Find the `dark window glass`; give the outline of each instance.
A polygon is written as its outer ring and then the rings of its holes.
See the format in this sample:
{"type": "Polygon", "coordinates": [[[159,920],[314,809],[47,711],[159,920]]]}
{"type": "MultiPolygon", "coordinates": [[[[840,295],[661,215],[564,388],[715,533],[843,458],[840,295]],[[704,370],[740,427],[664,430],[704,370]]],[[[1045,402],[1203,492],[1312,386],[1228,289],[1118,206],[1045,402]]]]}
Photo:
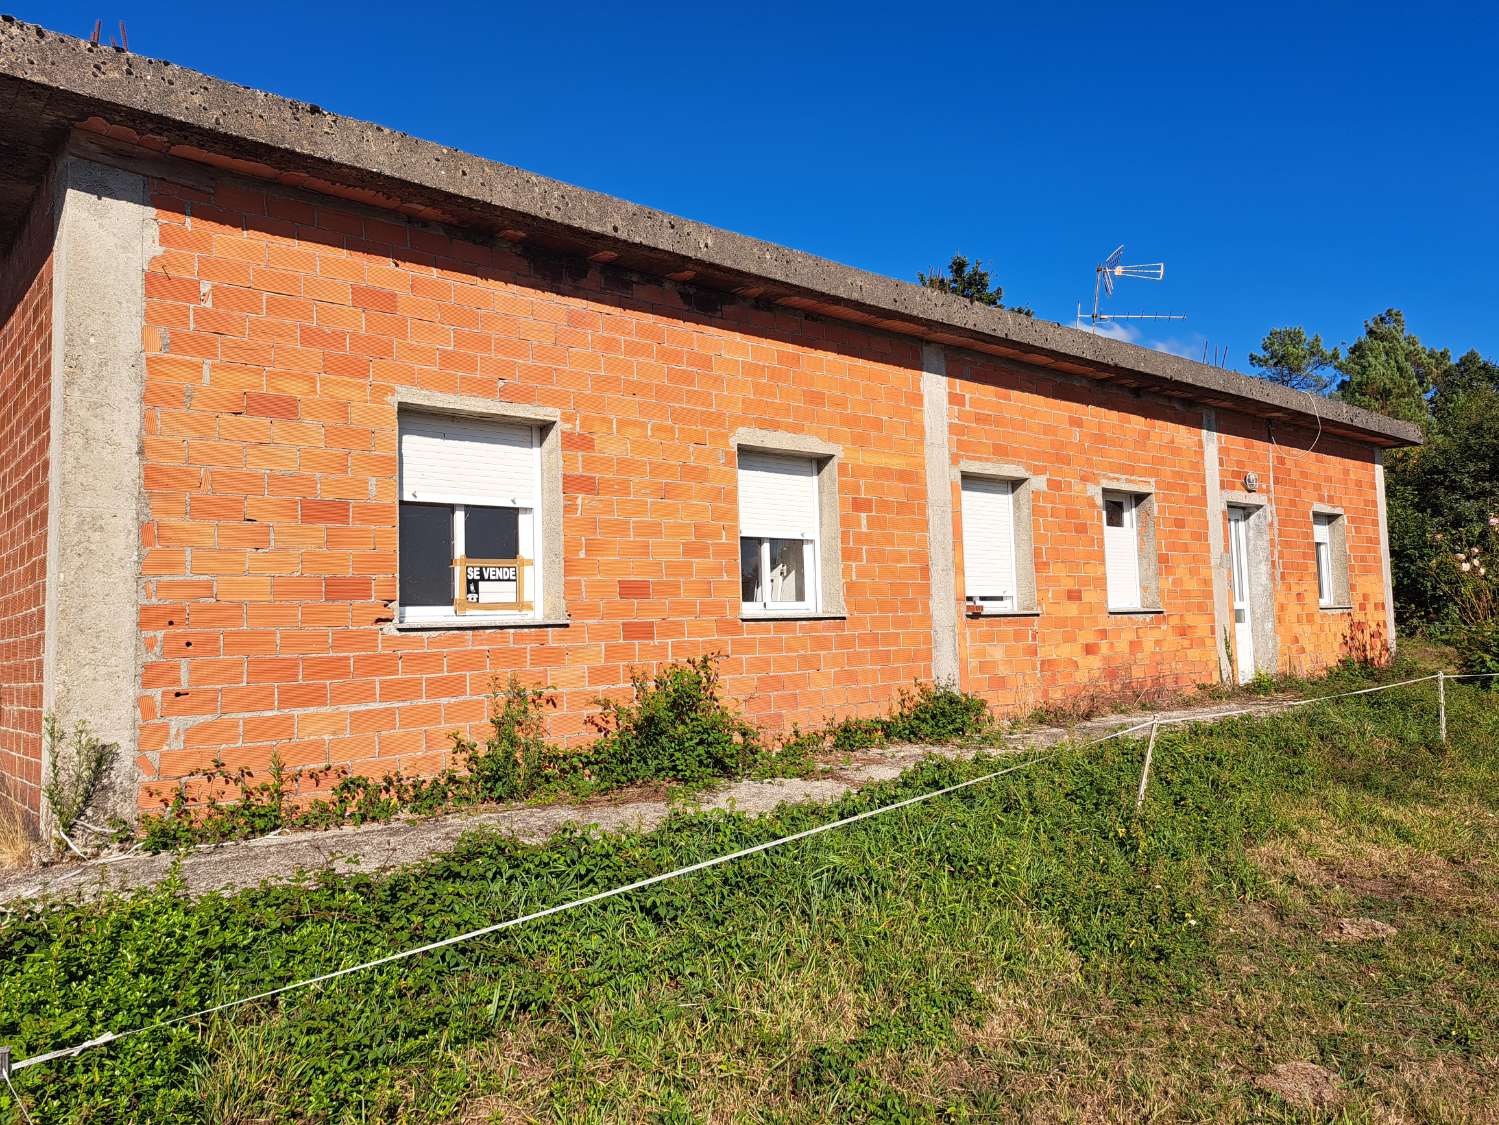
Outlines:
{"type": "Polygon", "coordinates": [[[1105,498],[1106,526],[1120,528],[1126,526],[1126,503],[1123,499],[1105,498]]]}
{"type": "Polygon", "coordinates": [[[451,605],[454,597],[453,573],[452,506],[402,501],[399,512],[399,601],[402,606],[428,606],[451,605]]]}
{"type": "Polygon", "coordinates": [[[741,538],[742,602],[762,602],[760,567],[762,539],[756,538],[741,538]]]}
{"type": "Polygon", "coordinates": [[[480,507],[469,505],[465,511],[465,555],[470,558],[493,559],[511,559],[519,556],[519,508],[480,507]]]}

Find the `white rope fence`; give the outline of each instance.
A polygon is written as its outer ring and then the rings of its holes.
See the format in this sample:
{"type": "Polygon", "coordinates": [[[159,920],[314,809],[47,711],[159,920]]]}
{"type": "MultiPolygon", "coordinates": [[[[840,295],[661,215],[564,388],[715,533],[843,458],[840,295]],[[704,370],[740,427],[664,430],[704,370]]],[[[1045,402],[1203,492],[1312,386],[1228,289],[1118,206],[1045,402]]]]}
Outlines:
{"type": "MultiPolygon", "coordinates": [[[[92,1048],[194,1020],[472,940],[744,858],[953,793],[1038,765],[1070,750],[1087,748],[1148,729],[1151,733],[1135,807],[1143,805],[1157,729],[1162,725],[1207,722],[1239,715],[1264,714],[1263,710],[1245,708],[1209,714],[1198,714],[1146,720],[1080,744],[1067,742],[1021,763],[778,838],[463,933],[167,1019],[119,1032],[108,1032],[69,1046],[12,1062],[10,1048],[0,1046],[0,1073],[9,1088],[13,1072],[78,1055],[92,1048]]],[[[1439,673],[1353,691],[1282,702],[1279,706],[1288,708],[1378,692],[1434,680],[1492,678],[1499,673],[1456,676],[1439,673]]],[[[18,1106],[21,1101],[10,1086],[18,1106]]]]}

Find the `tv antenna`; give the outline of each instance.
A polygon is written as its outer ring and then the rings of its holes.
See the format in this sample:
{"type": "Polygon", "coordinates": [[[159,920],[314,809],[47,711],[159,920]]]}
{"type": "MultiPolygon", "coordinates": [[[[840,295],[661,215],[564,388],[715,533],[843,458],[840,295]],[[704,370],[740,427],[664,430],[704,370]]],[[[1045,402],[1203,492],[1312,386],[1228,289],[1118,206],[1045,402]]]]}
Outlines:
{"type": "MultiPolygon", "coordinates": [[[[1124,245],[1119,245],[1104,261],[1095,266],[1095,287],[1090,323],[1128,319],[1185,320],[1186,314],[1164,313],[1106,313],[1101,310],[1102,297],[1113,295],[1116,278],[1130,278],[1159,281],[1164,278],[1164,263],[1123,264],[1124,245]]],[[[1081,304],[1078,308],[1078,323],[1082,321],[1081,304]]]]}

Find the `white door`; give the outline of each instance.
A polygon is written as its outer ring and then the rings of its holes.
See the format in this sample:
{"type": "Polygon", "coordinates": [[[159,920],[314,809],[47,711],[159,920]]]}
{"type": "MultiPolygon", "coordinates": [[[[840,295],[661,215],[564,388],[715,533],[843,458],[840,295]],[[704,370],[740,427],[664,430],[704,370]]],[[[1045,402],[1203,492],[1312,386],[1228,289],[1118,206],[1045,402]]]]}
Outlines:
{"type": "Polygon", "coordinates": [[[1247,536],[1249,511],[1238,507],[1228,507],[1233,615],[1234,620],[1235,656],[1238,682],[1242,684],[1252,679],[1255,671],[1247,536]]]}

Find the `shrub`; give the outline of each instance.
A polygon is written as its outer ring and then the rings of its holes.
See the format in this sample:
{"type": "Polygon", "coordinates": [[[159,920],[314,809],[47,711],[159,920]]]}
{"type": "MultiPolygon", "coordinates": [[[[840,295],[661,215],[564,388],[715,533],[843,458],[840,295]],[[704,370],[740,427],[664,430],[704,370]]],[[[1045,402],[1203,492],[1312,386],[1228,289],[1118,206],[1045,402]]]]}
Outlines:
{"type": "Polygon", "coordinates": [[[477,800],[500,801],[530,796],[536,790],[544,768],[557,757],[546,739],[543,707],[556,707],[556,699],[547,690],[527,687],[512,675],[505,689],[493,691],[490,698],[490,732],[482,746],[458,733],[453,736],[455,753],[468,771],[467,783],[471,794],[477,800]]]}
{"type": "Polygon", "coordinates": [[[605,787],[649,780],[693,781],[743,774],[762,750],[757,730],[728,707],[721,697],[716,654],[665,665],[653,675],[632,674],[633,698],[628,703],[599,699],[600,714],[589,720],[600,736],[578,764],[586,762],[594,780],[605,787]]]}
{"type": "Polygon", "coordinates": [[[1448,629],[1448,638],[1456,649],[1464,672],[1471,674],[1499,673],[1499,574],[1491,575],[1487,566],[1499,553],[1499,515],[1491,514],[1477,530],[1441,542],[1447,549],[1431,564],[1444,574],[1454,610],[1455,623],[1448,629]]]}
{"type": "Polygon", "coordinates": [[[830,730],[829,739],[833,750],[842,753],[846,753],[883,746],[887,741],[885,726],[887,719],[873,719],[847,718],[835,724],[830,730]]]}
{"type": "Polygon", "coordinates": [[[948,684],[918,683],[914,689],[901,689],[894,714],[881,722],[886,736],[893,741],[924,743],[944,743],[978,733],[988,724],[988,705],[978,696],[963,692],[948,684]]]}

